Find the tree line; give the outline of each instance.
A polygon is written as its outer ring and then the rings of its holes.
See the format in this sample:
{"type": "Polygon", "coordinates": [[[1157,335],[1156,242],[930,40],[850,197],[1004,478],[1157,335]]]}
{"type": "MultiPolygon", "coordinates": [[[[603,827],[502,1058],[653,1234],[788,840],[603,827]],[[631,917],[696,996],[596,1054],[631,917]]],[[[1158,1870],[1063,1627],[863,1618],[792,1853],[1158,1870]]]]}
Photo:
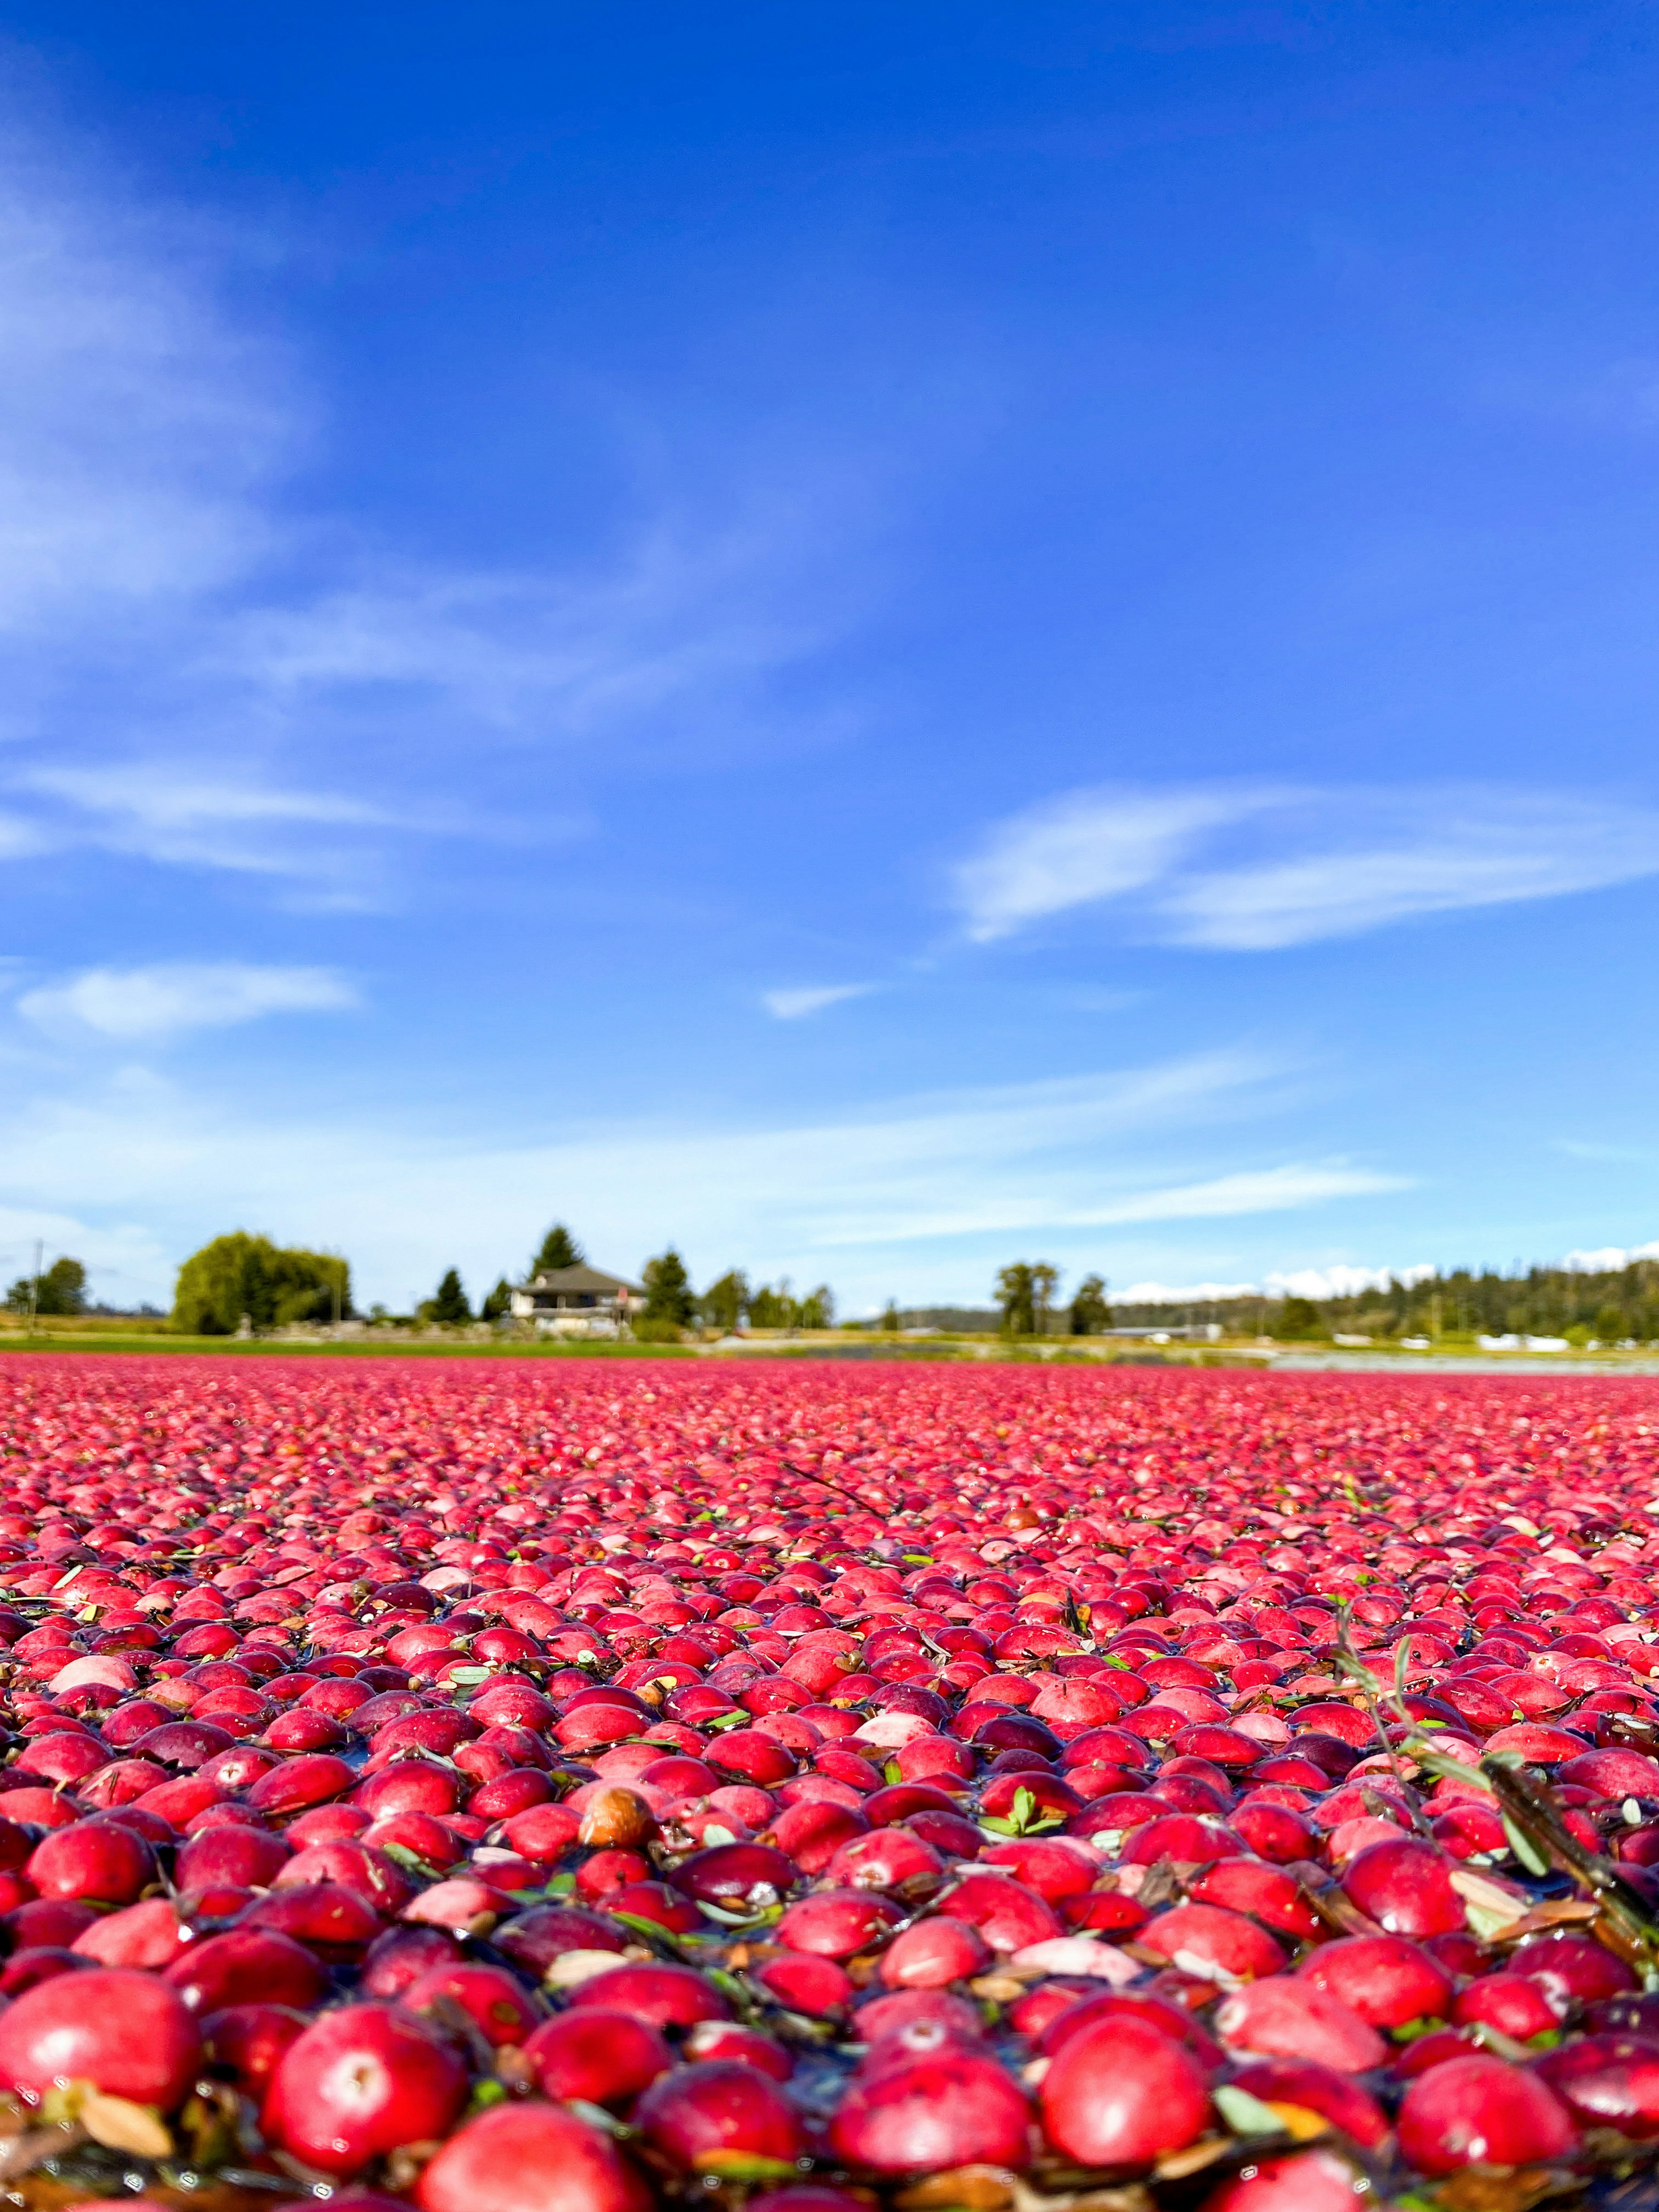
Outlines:
{"type": "MultiPolygon", "coordinates": [[[[1543,1266],[1449,1270],[1407,1284],[1398,1277],[1349,1295],[1313,1301],[1299,1295],[1111,1305],[1103,1276],[1085,1274],[1067,1302],[1060,1302],[1060,1270],[1047,1261],[1014,1261],[998,1271],[994,1288],[1000,1328],[1009,1336],[1096,1335],[1111,1328],[1217,1323],[1229,1334],[1269,1334],[1289,1342],[1352,1334],[1382,1339],[1540,1335],[1611,1345],[1659,1343],[1659,1259],[1638,1259],[1615,1268],[1592,1270],[1543,1266]]],[[[278,1246],[265,1237],[238,1231],[210,1240],[179,1268],[172,1322],[183,1334],[211,1335],[362,1318],[353,1303],[349,1263],[341,1255],[278,1246]]],[[[744,1269],[732,1267],[697,1291],[680,1254],[672,1246],[644,1264],[635,1334],[674,1334],[685,1328],[821,1329],[835,1325],[835,1297],[826,1285],[797,1296],[788,1282],[752,1284],[744,1269]]],[[[8,1310],[51,1318],[90,1312],[86,1266],[65,1255],[35,1276],[19,1277],[4,1294],[8,1310]]],[[[447,1327],[502,1321],[510,1314],[511,1285],[504,1273],[473,1309],[458,1268],[451,1267],[409,1319],[447,1327]]],[[[531,1258],[526,1278],[585,1264],[586,1253],[568,1227],[556,1223],[531,1258]]],[[[897,1329],[902,1317],[891,1302],[879,1326],[897,1329]]],[[[376,1306],[369,1320],[398,1320],[376,1306]]]]}

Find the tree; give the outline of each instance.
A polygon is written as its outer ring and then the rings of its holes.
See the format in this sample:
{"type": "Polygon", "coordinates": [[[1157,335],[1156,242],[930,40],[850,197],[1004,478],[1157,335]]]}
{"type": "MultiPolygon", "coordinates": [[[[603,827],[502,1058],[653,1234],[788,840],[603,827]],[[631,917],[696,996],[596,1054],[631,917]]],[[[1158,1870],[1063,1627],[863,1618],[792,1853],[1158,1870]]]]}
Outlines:
{"type": "Polygon", "coordinates": [[[1319,1309],[1310,1300],[1303,1297],[1286,1296],[1270,1332],[1274,1338],[1283,1340],[1300,1340],[1319,1336],[1324,1333],[1319,1309]]]}
{"type": "Polygon", "coordinates": [[[583,1264],[586,1257],[583,1249],[563,1224],[555,1224],[547,1232],[530,1267],[532,1279],[540,1273],[556,1272],[583,1264]]]}
{"type": "Polygon", "coordinates": [[[902,1317],[895,1302],[890,1297],[882,1316],[881,1326],[884,1331],[890,1333],[898,1333],[902,1327],[902,1317]]]}
{"type": "Polygon", "coordinates": [[[1007,1265],[999,1271],[996,1279],[996,1295],[1002,1311],[1002,1327],[1006,1334],[1027,1335],[1036,1332],[1035,1285],[1031,1264],[1021,1262],[1007,1265]]]}
{"type": "Polygon", "coordinates": [[[695,1321],[696,1304],[684,1263],[676,1249],[671,1247],[658,1257],[647,1261],[642,1272],[647,1295],[644,1318],[647,1322],[665,1322],[679,1328],[690,1326],[695,1321]]]}
{"type": "Polygon", "coordinates": [[[21,1277],[6,1294],[6,1305],[15,1312],[27,1313],[30,1310],[45,1317],[81,1314],[86,1308],[86,1268],[78,1260],[64,1255],[37,1278],[21,1277]]]}
{"type": "Polygon", "coordinates": [[[443,1274],[434,1297],[422,1308],[422,1317],[442,1325],[460,1325],[471,1322],[472,1316],[458,1270],[452,1267],[443,1274]]]}
{"type": "Polygon", "coordinates": [[[1036,1333],[1046,1334],[1054,1297],[1059,1283],[1059,1271],[1048,1262],[1034,1263],[1030,1270],[1036,1333]]]}
{"type": "Polygon", "coordinates": [[[506,1318],[511,1312],[511,1287],[503,1275],[484,1298],[480,1308],[480,1318],[490,1322],[506,1318]]]}
{"type": "Polygon", "coordinates": [[[818,1330],[828,1329],[833,1326],[835,1310],[834,1294],[827,1285],[817,1285],[797,1304],[796,1325],[803,1328],[818,1330]]]}
{"type": "Polygon", "coordinates": [[[1069,1310],[1070,1332],[1074,1335],[1092,1335],[1103,1334],[1112,1327],[1112,1312],[1106,1297],[1106,1283],[1099,1274],[1090,1274],[1079,1285],[1069,1310]]]}
{"type": "Polygon", "coordinates": [[[745,1274],[739,1269],[730,1269],[703,1292],[697,1303],[705,1322],[728,1334],[736,1329],[749,1310],[752,1294],[745,1274]]]}
{"type": "Polygon", "coordinates": [[[235,1334],[245,1314],[257,1330],[285,1326],[302,1321],[327,1321],[352,1316],[349,1262],[342,1258],[296,1248],[278,1248],[265,1237],[239,1231],[216,1238],[186,1260],[179,1273],[173,1316],[175,1326],[187,1334],[230,1335],[235,1334]]]}

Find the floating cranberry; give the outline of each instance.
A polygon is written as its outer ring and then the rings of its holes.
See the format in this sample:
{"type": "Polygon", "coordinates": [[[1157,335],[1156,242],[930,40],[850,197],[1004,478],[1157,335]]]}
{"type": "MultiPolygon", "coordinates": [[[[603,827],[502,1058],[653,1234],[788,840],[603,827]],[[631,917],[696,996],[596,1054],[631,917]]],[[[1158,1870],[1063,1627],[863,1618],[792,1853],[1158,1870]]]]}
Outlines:
{"type": "Polygon", "coordinates": [[[86,2080],[107,2094],[167,2109],[178,2103],[193,2078],[202,2052],[198,2027],[178,1994],[152,1973],[96,1968],[46,1979],[14,2000],[0,2017],[0,2083],[37,2100],[59,2081],[86,2080]]]}
{"type": "Polygon", "coordinates": [[[1535,2075],[1487,2055],[1452,2058],[1427,2070],[1411,2083],[1401,2109],[1398,2124],[1401,2155],[1425,2174],[1439,2177],[1473,2165],[1510,2166],[1534,2164],[1571,2154],[1578,2139],[1569,2110],[1547,2083],[1535,2075]]]}
{"type": "Polygon", "coordinates": [[[441,2136],[465,2099],[466,2069],[450,2045],[418,2020],[387,2006],[354,2004],[323,2014],[286,2051],[272,2075],[262,2116],[261,2127],[281,2147],[329,2175],[348,2175],[403,2144],[441,2136]]]}
{"type": "Polygon", "coordinates": [[[1137,2165],[1185,2147],[1203,2131],[1209,2112],[1209,2095],[1203,2071],[1179,2042],[1146,2021],[1120,2014],[1098,2020],[1066,2039],[1055,2053],[1041,2086],[1042,2129],[1061,2154],[1085,2166],[1137,2165]]]}
{"type": "Polygon", "coordinates": [[[648,2212],[652,2198],[641,2179],[600,2131],[555,2105],[499,2105],[469,2121],[423,2168],[414,2197],[422,2212],[648,2212]]]}
{"type": "Polygon", "coordinates": [[[536,2027],[525,2041],[524,2053],[544,2094],[557,2100],[580,2100],[601,2105],[624,2104],[672,2066],[672,2052],[656,2027],[626,2012],[608,2010],[596,2005],[567,2011],[536,2027]]]}
{"type": "Polygon", "coordinates": [[[931,2051],[909,2049],[856,2074],[836,2109],[830,2128],[830,2141],[836,2155],[854,2167],[883,2174],[917,2174],[981,2162],[1018,2168],[1028,2162],[1030,2116],[1025,2100],[1012,2079],[994,2059],[951,2042],[942,2030],[936,2030],[937,2046],[931,2051]]]}

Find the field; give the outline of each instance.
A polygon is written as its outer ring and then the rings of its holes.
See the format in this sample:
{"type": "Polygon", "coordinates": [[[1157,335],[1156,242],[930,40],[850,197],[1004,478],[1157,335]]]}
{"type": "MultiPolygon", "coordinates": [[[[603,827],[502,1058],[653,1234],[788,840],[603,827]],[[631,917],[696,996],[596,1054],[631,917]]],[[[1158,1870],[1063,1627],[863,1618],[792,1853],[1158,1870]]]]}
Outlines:
{"type": "Polygon", "coordinates": [[[1659,1382],[1113,1370],[130,1358],[0,1358],[0,1649],[9,1760],[0,1793],[0,2177],[13,2203],[489,2212],[638,2212],[678,2201],[775,2212],[1335,2212],[1356,2198],[1496,2212],[1583,2196],[1638,2212],[1659,2136],[1659,1382]]]}

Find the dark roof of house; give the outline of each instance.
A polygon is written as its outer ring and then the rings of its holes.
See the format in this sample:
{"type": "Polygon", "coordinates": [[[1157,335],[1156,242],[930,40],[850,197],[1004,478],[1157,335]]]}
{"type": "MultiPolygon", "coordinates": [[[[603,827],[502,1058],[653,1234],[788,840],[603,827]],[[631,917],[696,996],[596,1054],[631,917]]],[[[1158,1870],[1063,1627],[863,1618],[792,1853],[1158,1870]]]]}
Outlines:
{"type": "Polygon", "coordinates": [[[643,1287],[580,1263],[574,1267],[539,1272],[519,1288],[526,1290],[573,1293],[611,1293],[625,1291],[632,1297],[644,1297],[643,1287]]]}

